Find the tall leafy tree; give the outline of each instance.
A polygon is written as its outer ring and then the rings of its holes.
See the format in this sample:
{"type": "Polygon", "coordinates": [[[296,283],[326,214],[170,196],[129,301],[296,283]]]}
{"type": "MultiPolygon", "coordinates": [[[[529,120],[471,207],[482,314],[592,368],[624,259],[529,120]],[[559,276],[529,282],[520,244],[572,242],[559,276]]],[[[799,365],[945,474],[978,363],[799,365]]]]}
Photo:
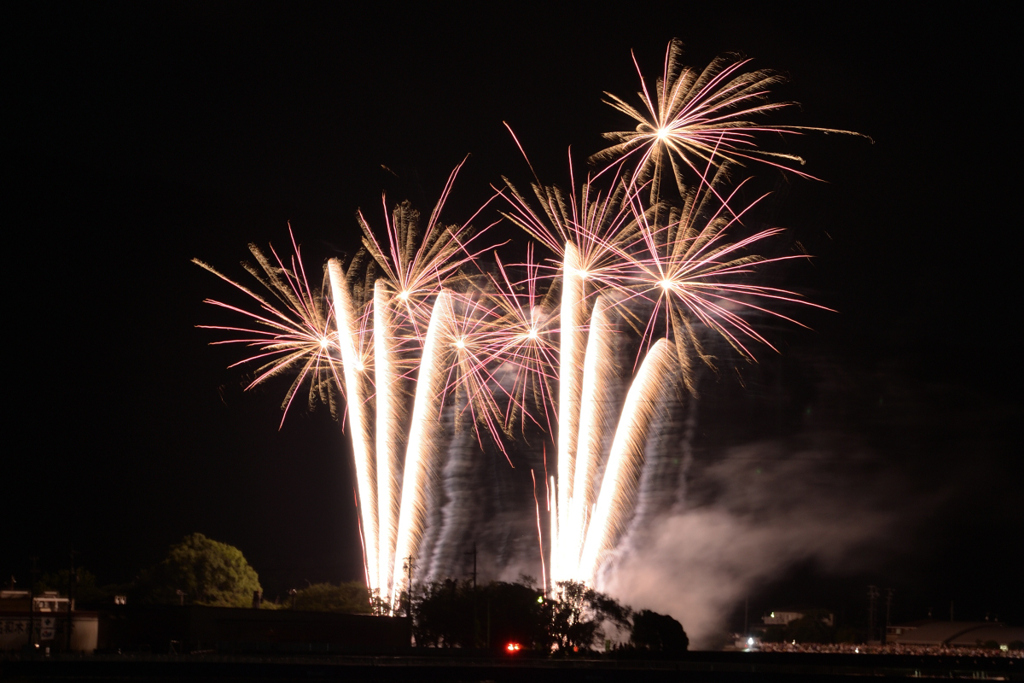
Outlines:
{"type": "Polygon", "coordinates": [[[364,583],[359,581],[355,581],[336,585],[328,583],[313,584],[296,592],[292,600],[292,608],[298,610],[336,612],[355,614],[369,614],[371,610],[370,595],[364,583]]]}
{"type": "Polygon", "coordinates": [[[635,648],[652,652],[662,653],[667,656],[676,656],[685,653],[688,647],[688,639],[680,622],[668,615],[661,614],[648,610],[641,610],[633,615],[630,641],[635,648]]]}
{"type": "Polygon", "coordinates": [[[596,641],[604,639],[603,626],[607,623],[623,628],[629,628],[631,611],[629,607],[621,605],[612,598],[597,591],[580,582],[572,581],[558,582],[557,600],[550,601],[551,617],[550,634],[556,647],[561,652],[589,652],[596,641]]]}
{"type": "Polygon", "coordinates": [[[262,590],[256,572],[249,564],[239,549],[227,544],[210,539],[199,533],[193,533],[171,547],[167,556],[162,562],[142,574],[138,583],[141,602],[153,604],[198,604],[212,606],[245,607],[252,604],[253,593],[262,590]]]}

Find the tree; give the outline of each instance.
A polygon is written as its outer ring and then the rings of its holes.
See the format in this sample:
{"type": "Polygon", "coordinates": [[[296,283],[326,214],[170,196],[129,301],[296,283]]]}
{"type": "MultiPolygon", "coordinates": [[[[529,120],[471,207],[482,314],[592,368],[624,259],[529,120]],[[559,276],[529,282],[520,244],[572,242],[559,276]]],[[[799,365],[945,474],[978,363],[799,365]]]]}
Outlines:
{"type": "Polygon", "coordinates": [[[437,647],[488,648],[501,651],[508,643],[516,643],[526,649],[550,650],[550,639],[548,632],[550,613],[541,591],[529,584],[529,578],[522,583],[492,582],[485,586],[474,587],[469,581],[460,582],[449,580],[431,583],[419,589],[414,613],[416,642],[421,645],[437,647]]]}
{"type": "Polygon", "coordinates": [[[605,638],[601,628],[608,620],[619,627],[629,627],[630,607],[623,606],[610,597],[600,593],[582,583],[573,581],[566,581],[557,583],[558,591],[556,599],[549,602],[551,613],[551,622],[550,633],[556,646],[560,652],[585,652],[590,650],[595,640],[605,638]]]}
{"type": "Polygon", "coordinates": [[[490,642],[486,644],[492,649],[502,651],[510,643],[517,643],[523,648],[550,652],[551,640],[548,632],[549,614],[541,591],[531,585],[529,578],[522,583],[493,582],[487,586],[477,603],[478,621],[483,626],[482,637],[490,636],[490,642]]]}
{"type": "Polygon", "coordinates": [[[292,607],[297,610],[334,612],[357,614],[367,614],[371,612],[370,596],[366,587],[362,582],[355,581],[336,585],[325,583],[313,584],[304,589],[296,591],[292,600],[292,607]]]}
{"type": "Polygon", "coordinates": [[[55,572],[48,572],[42,575],[32,588],[36,594],[46,591],[56,591],[63,595],[68,595],[69,587],[73,589],[73,597],[78,605],[100,603],[110,600],[118,586],[98,586],[96,576],[86,569],[80,567],[76,569],[73,575],[69,569],[61,569],[55,572]]]}
{"type": "Polygon", "coordinates": [[[212,606],[246,607],[252,604],[253,592],[262,591],[257,574],[237,548],[208,538],[195,532],[170,548],[168,555],[161,563],[142,574],[138,582],[141,602],[155,604],[168,604],[191,603],[212,606]]]}
{"type": "Polygon", "coordinates": [[[831,626],[825,621],[821,612],[815,611],[788,623],[784,628],[784,639],[788,641],[794,640],[800,643],[834,643],[836,639],[835,628],[831,626]]]}
{"type": "Polygon", "coordinates": [[[648,610],[642,610],[633,616],[630,640],[634,647],[652,652],[662,653],[669,657],[678,656],[686,652],[688,645],[688,639],[680,622],[668,615],[661,614],[648,610]]]}
{"type": "Polygon", "coordinates": [[[612,624],[619,628],[629,628],[631,609],[579,582],[559,582],[559,592],[552,598],[546,598],[525,576],[520,583],[493,582],[485,586],[475,587],[468,581],[445,580],[418,587],[414,610],[414,634],[418,645],[436,647],[480,648],[485,646],[500,651],[512,642],[523,648],[550,652],[554,646],[562,653],[589,652],[596,641],[604,639],[603,625],[612,624]]]}

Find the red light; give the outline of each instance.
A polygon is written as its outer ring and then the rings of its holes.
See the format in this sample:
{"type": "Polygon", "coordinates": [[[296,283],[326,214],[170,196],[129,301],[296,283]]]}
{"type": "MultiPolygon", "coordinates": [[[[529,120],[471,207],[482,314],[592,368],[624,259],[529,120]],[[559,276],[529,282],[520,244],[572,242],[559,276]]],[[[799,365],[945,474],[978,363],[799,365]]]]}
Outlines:
{"type": "Polygon", "coordinates": [[[521,650],[521,646],[519,643],[511,642],[507,644],[506,649],[508,653],[513,654],[521,650]]]}

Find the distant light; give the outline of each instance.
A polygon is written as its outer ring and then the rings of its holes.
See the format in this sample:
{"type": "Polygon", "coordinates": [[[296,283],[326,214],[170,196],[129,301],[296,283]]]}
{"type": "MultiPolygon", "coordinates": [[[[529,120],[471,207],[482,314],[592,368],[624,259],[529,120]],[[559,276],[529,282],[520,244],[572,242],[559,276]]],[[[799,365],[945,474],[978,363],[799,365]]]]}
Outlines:
{"type": "Polygon", "coordinates": [[[748,647],[753,646],[754,642],[754,640],[752,637],[748,637],[747,642],[748,647]]]}
{"type": "Polygon", "coordinates": [[[509,642],[506,647],[506,651],[511,654],[518,653],[521,649],[521,644],[514,642],[509,642]]]}

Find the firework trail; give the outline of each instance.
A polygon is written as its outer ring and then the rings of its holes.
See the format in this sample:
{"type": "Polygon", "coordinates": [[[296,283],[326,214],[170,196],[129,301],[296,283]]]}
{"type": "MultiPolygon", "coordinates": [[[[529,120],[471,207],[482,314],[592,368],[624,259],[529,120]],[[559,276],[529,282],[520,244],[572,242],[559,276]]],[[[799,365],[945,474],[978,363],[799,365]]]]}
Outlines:
{"type": "MultiPolygon", "coordinates": [[[[563,264],[559,375],[559,417],[557,438],[558,506],[558,535],[552,540],[559,549],[573,540],[569,538],[562,539],[568,528],[569,501],[572,499],[576,453],[579,433],[580,405],[582,395],[582,373],[586,348],[585,343],[586,308],[584,304],[584,279],[579,270],[579,260],[576,248],[571,243],[566,245],[563,264]]],[[[556,581],[562,576],[561,561],[552,562],[551,574],[556,581]]]]}
{"type": "Polygon", "coordinates": [[[444,364],[449,355],[443,344],[452,315],[451,294],[443,289],[436,297],[426,332],[418,376],[410,431],[402,482],[400,511],[392,576],[391,601],[394,608],[402,583],[402,564],[418,555],[427,515],[426,505],[430,487],[437,478],[441,449],[438,442],[443,433],[440,397],[444,395],[448,367],[444,364]]]}
{"type": "MultiPolygon", "coordinates": [[[[379,240],[362,212],[357,212],[364,248],[381,274],[373,286],[373,344],[376,421],[373,461],[376,471],[375,491],[364,491],[360,485],[361,500],[373,498],[378,519],[374,531],[374,553],[368,548],[367,564],[376,564],[377,585],[371,587],[387,598],[393,581],[393,569],[402,559],[396,552],[403,486],[403,451],[410,426],[406,408],[406,398],[419,364],[428,325],[437,302],[431,303],[443,286],[462,279],[461,269],[479,256],[468,247],[491,226],[477,232],[469,224],[479,212],[461,225],[441,224],[441,214],[464,160],[452,172],[425,225],[421,225],[420,214],[406,202],[399,203],[388,215],[386,197],[381,196],[385,215],[383,238],[379,240]]],[[[352,437],[365,441],[357,450],[370,453],[369,431],[352,431],[352,437]]],[[[447,298],[443,301],[442,309],[452,308],[447,298]]]]}
{"type": "MultiPolygon", "coordinates": [[[[570,157],[570,186],[575,188],[567,194],[557,187],[534,183],[532,189],[539,209],[507,180],[509,210],[506,217],[555,253],[561,259],[561,287],[558,375],[557,484],[552,502],[551,548],[563,548],[562,533],[568,533],[579,427],[583,369],[587,338],[586,327],[590,309],[589,296],[605,289],[619,289],[629,273],[632,264],[620,257],[626,244],[634,239],[638,227],[632,209],[632,195],[626,179],[616,172],[612,177],[612,191],[604,193],[594,185],[590,176],[576,191],[575,176],[570,157]]],[[[553,550],[549,571],[553,581],[561,580],[562,574],[557,550],[553,550]]]]}
{"type": "Polygon", "coordinates": [[[561,553],[558,564],[561,575],[555,578],[556,582],[574,578],[584,538],[587,520],[596,494],[595,477],[602,460],[605,438],[617,407],[613,398],[617,377],[612,328],[605,296],[596,300],[590,324],[582,376],[579,433],[571,493],[567,502],[566,524],[559,533],[559,546],[561,553]]]}
{"type": "Polygon", "coordinates": [[[379,517],[378,538],[380,592],[386,596],[390,594],[399,511],[399,497],[406,430],[402,427],[405,410],[405,378],[396,359],[398,331],[390,304],[392,293],[383,280],[377,280],[374,290],[374,341],[375,375],[377,504],[379,517]]]}
{"type": "Polygon", "coordinates": [[[341,351],[344,382],[346,388],[347,404],[360,505],[359,509],[364,536],[365,564],[371,592],[380,590],[378,565],[378,536],[379,528],[376,483],[376,462],[371,446],[371,418],[369,400],[372,392],[360,350],[364,344],[351,292],[340,263],[336,258],[328,261],[328,271],[332,291],[337,329],[338,344],[341,351]]]}
{"type": "Polygon", "coordinates": [[[635,495],[644,460],[644,448],[650,433],[650,428],[657,416],[665,393],[673,390],[673,383],[665,379],[677,376],[678,370],[674,351],[667,340],[662,339],[655,343],[644,360],[627,394],[605,470],[595,508],[591,518],[576,575],[591,585],[604,557],[618,539],[626,524],[633,509],[635,495]]]}

